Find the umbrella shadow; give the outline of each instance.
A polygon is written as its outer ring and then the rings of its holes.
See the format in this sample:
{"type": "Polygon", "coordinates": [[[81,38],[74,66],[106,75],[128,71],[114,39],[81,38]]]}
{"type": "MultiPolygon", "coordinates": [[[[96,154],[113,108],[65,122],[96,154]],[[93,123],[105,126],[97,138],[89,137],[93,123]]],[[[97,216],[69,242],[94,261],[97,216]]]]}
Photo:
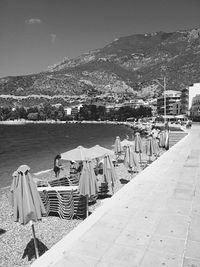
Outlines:
{"type": "Polygon", "coordinates": [[[119,179],[121,183],[122,184],[126,184],[131,181],[129,181],[129,180],[121,178],[122,179],[119,179]]]}
{"type": "Polygon", "coordinates": [[[110,194],[101,194],[103,195],[98,195],[98,199],[100,199],[111,198],[113,196],[110,194]]]}
{"type": "MultiPolygon", "coordinates": [[[[34,239],[32,238],[27,245],[24,251],[22,258],[28,257],[28,261],[31,261],[34,257],[35,259],[35,254],[34,239]]],[[[37,237],[36,239],[38,247],[38,250],[39,256],[43,255],[48,249],[37,237]]]]}
{"type": "Polygon", "coordinates": [[[6,230],[0,228],[0,235],[4,234],[6,231],[6,230]]]}

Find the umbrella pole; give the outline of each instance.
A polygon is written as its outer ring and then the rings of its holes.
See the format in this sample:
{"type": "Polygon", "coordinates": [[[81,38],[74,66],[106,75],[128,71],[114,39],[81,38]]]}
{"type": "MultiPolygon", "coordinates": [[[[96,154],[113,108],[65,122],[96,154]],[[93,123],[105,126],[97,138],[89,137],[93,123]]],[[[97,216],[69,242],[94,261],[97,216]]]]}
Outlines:
{"type": "Polygon", "coordinates": [[[88,205],[88,194],[86,197],[86,216],[87,218],[89,214],[88,205]]]}
{"type": "Polygon", "coordinates": [[[114,195],[114,187],[112,182],[112,195],[114,195]]]}
{"type": "Polygon", "coordinates": [[[141,152],[139,152],[140,161],[140,165],[142,163],[141,152]]]}
{"type": "Polygon", "coordinates": [[[34,225],[32,219],[30,222],[32,229],[33,234],[34,242],[35,251],[36,259],[39,258],[39,254],[38,250],[37,241],[36,239],[34,225]]]}

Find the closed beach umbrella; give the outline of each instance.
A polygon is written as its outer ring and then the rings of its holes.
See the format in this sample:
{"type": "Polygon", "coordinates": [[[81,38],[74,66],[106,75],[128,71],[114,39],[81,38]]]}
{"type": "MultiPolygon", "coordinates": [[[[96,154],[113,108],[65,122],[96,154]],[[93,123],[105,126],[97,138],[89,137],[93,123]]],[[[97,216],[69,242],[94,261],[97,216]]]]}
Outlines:
{"type": "Polygon", "coordinates": [[[157,138],[153,137],[152,138],[152,142],[154,153],[157,157],[158,156],[160,151],[159,148],[158,142],[157,138]]]}
{"type": "Polygon", "coordinates": [[[137,154],[131,150],[132,149],[128,146],[125,153],[124,164],[126,167],[131,169],[132,172],[133,168],[137,171],[139,171],[139,162],[137,156],[137,154]]]}
{"type": "Polygon", "coordinates": [[[121,144],[120,138],[121,137],[117,136],[114,144],[114,150],[115,154],[122,154],[120,153],[124,151],[123,150],[121,144]]]}
{"type": "Polygon", "coordinates": [[[106,148],[99,145],[96,145],[88,149],[90,152],[91,157],[93,158],[97,158],[102,157],[106,154],[113,156],[114,156],[114,151],[106,148]]]}
{"type": "Polygon", "coordinates": [[[95,196],[98,192],[98,187],[95,172],[94,174],[94,170],[90,161],[88,162],[84,161],[83,163],[83,167],[82,172],[80,177],[78,190],[80,194],[81,195],[86,197],[87,205],[87,217],[88,215],[88,198],[91,196],[95,196]]]}
{"type": "Polygon", "coordinates": [[[105,180],[108,184],[111,184],[112,190],[113,194],[114,192],[114,185],[117,179],[117,177],[114,166],[111,159],[109,155],[107,155],[104,157],[103,166],[103,176],[105,180]]]}
{"type": "Polygon", "coordinates": [[[160,148],[164,148],[165,146],[165,132],[163,131],[161,131],[159,137],[160,137],[159,142],[159,146],[160,148]]]}
{"type": "Polygon", "coordinates": [[[142,140],[140,135],[141,134],[137,132],[136,134],[135,132],[135,152],[138,153],[142,153],[143,151],[143,145],[142,140]]]}
{"type": "Polygon", "coordinates": [[[167,129],[165,132],[165,149],[168,150],[169,148],[169,132],[167,129]]]}
{"type": "Polygon", "coordinates": [[[13,207],[14,211],[14,221],[19,222],[22,224],[26,224],[29,222],[31,223],[33,234],[36,253],[36,257],[38,257],[38,252],[35,234],[33,221],[36,222],[42,219],[42,214],[46,214],[46,212],[34,182],[29,171],[30,170],[29,166],[25,165],[21,165],[13,175],[13,180],[10,191],[10,198],[12,201],[11,203],[13,207]]]}
{"type": "Polygon", "coordinates": [[[141,152],[142,154],[144,150],[142,140],[139,132],[136,132],[135,134],[135,138],[134,142],[135,140],[135,145],[134,150],[137,154],[138,152],[140,156],[140,163],[141,161],[141,152]]]}
{"type": "Polygon", "coordinates": [[[146,152],[149,157],[149,161],[150,163],[150,159],[154,154],[155,153],[152,139],[152,136],[150,136],[149,138],[148,136],[146,147],[146,152]]]}
{"type": "Polygon", "coordinates": [[[61,158],[62,160],[73,161],[71,160],[78,161],[82,161],[87,160],[91,158],[91,154],[89,150],[89,149],[86,148],[82,146],[78,146],[77,148],[70,150],[61,154],[61,158]]]}

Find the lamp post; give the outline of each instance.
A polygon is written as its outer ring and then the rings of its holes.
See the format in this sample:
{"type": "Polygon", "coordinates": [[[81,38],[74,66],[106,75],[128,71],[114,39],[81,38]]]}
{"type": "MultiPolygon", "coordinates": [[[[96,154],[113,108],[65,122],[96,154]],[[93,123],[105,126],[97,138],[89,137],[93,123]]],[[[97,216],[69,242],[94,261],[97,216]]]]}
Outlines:
{"type": "Polygon", "coordinates": [[[157,80],[153,80],[156,82],[163,88],[164,102],[164,123],[166,123],[166,77],[164,76],[163,84],[162,84],[157,80]]]}

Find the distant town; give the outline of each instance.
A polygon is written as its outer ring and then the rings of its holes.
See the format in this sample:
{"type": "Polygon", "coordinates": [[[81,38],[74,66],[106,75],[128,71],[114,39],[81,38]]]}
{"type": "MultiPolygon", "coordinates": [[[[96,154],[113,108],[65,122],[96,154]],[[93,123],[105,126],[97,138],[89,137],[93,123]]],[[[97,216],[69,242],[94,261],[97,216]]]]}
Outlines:
{"type": "MultiPolygon", "coordinates": [[[[158,97],[145,99],[133,97],[130,93],[124,93],[118,94],[108,93],[105,95],[97,95],[74,96],[68,99],[68,105],[60,103],[51,104],[47,102],[27,107],[22,105],[9,106],[9,105],[0,107],[0,121],[7,121],[25,120],[34,121],[47,121],[45,120],[65,121],[78,120],[76,121],[88,120],[105,121],[103,120],[120,121],[132,121],[143,118],[153,117],[154,118],[165,119],[172,121],[184,120],[188,118],[192,119],[194,121],[200,121],[200,83],[195,83],[181,91],[169,90],[164,90],[162,94],[158,97]]],[[[8,95],[4,97],[8,100],[8,95]]],[[[23,98],[22,96],[18,96],[18,98],[23,98]]],[[[28,98],[29,96],[24,97],[28,98]]]]}

